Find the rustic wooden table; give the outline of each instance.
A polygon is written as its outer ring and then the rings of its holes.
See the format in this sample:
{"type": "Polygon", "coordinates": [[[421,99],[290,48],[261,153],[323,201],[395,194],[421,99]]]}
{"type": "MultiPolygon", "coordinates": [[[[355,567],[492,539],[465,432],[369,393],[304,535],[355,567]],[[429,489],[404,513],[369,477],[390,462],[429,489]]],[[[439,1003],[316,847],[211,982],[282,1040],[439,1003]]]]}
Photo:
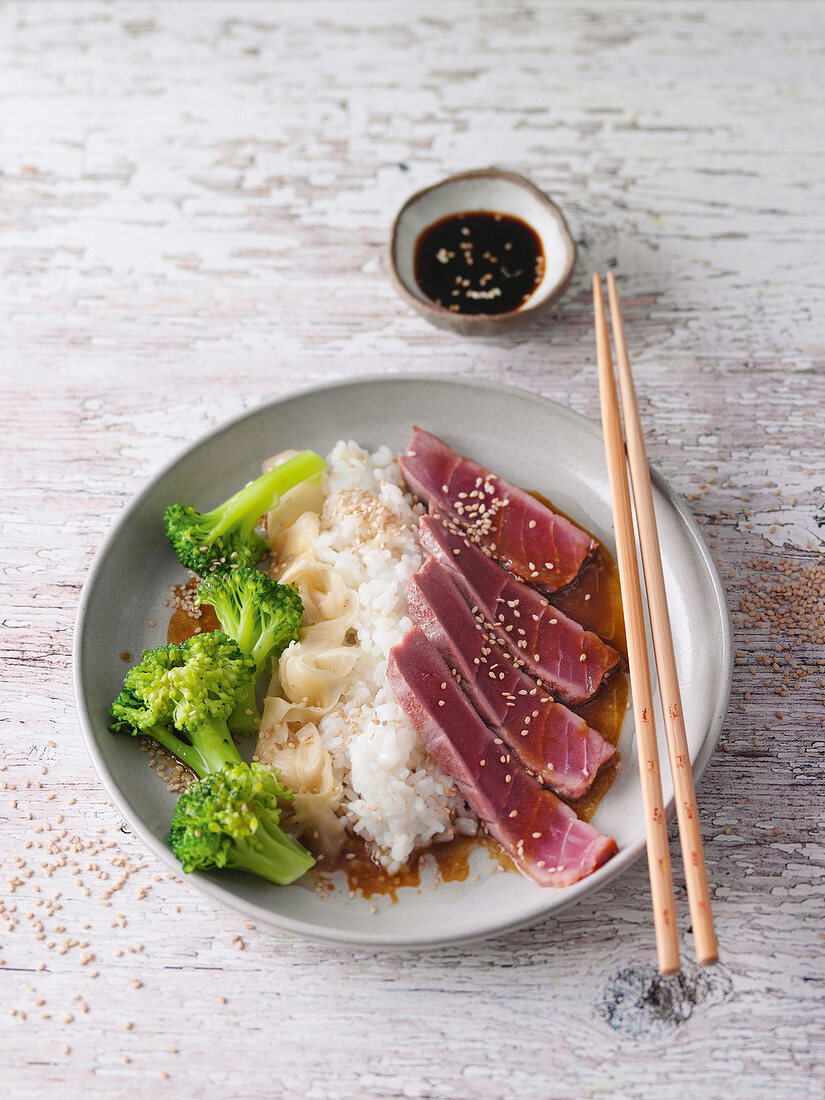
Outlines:
{"type": "Polygon", "coordinates": [[[0,11],[0,180],[3,422],[2,717],[0,936],[0,1082],[11,1097],[576,1097],[821,1097],[825,1086],[822,799],[823,715],[823,415],[825,411],[822,252],[825,6],[814,3],[502,3],[148,2],[7,3],[0,11]],[[101,537],[136,489],[181,448],[227,417],[301,385],[368,372],[457,372],[515,383],[597,417],[589,273],[614,268],[625,307],[652,460],[692,504],[719,561],[735,618],[735,690],[721,743],[699,791],[722,963],[704,972],[694,967],[681,872],[676,861],[685,973],[657,978],[644,863],[557,919],[493,942],[424,954],[376,954],[264,934],[209,901],[148,858],[108,801],[82,745],[69,680],[73,622],[81,586],[101,537]],[[392,215],[411,191],[452,171],[493,163],[524,172],[562,204],[581,253],[571,290],[547,322],[515,337],[471,343],[433,329],[402,306],[388,282],[385,252],[392,215]]]}

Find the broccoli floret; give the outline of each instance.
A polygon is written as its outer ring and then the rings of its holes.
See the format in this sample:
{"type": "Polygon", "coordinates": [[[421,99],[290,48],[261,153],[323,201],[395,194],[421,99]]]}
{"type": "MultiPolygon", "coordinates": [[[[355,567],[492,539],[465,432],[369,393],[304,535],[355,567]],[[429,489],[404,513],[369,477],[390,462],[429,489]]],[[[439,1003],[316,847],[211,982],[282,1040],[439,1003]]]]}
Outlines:
{"type": "Polygon", "coordinates": [[[290,642],[297,639],[303,613],[303,604],[298,590],[293,586],[279,584],[260,571],[248,568],[239,568],[228,572],[213,573],[201,581],[197,596],[198,604],[210,604],[214,609],[223,631],[237,642],[242,652],[251,656],[256,664],[253,680],[241,695],[229,721],[230,728],[237,734],[255,734],[260,722],[255,692],[255,684],[271,657],[277,659],[290,642]]]}
{"type": "Polygon", "coordinates": [[[175,503],[168,507],[165,514],[166,532],[181,563],[199,575],[204,575],[214,570],[227,570],[240,566],[253,566],[267,551],[266,541],[255,532],[256,525],[264,512],[271,508],[283,494],[305,480],[322,472],[326,466],[324,460],[312,451],[304,451],[264,474],[246,486],[221,505],[205,514],[200,513],[193,507],[175,503]]]}
{"type": "Polygon", "coordinates": [[[153,738],[200,777],[218,771],[226,765],[243,763],[227,724],[227,719],[237,703],[239,696],[247,690],[255,671],[254,658],[243,654],[235,641],[220,631],[192,636],[180,645],[171,644],[144,653],[141,662],[126,673],[123,688],[113,703],[111,731],[153,738]]]}
{"type": "Polygon", "coordinates": [[[169,844],[186,872],[222,868],[245,870],[279,885],[286,885],[301,877],[316,862],[303,846],[280,827],[280,802],[293,796],[263,765],[231,765],[191,785],[178,801],[172,820],[169,844]]]}

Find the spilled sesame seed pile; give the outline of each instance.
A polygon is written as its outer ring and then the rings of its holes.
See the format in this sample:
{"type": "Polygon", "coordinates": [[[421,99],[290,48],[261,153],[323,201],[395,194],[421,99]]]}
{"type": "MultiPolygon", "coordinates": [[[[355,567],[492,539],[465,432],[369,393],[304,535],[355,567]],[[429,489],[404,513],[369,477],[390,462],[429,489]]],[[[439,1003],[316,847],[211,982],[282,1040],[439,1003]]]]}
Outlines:
{"type": "MultiPolygon", "coordinates": [[[[0,964],[26,972],[28,968],[18,960],[31,953],[33,939],[38,960],[32,970],[47,979],[54,970],[65,972],[67,966],[78,966],[78,989],[67,1002],[64,995],[51,1004],[36,981],[26,981],[18,997],[7,1001],[9,1014],[21,1022],[32,1016],[54,1023],[61,1038],[60,1053],[71,1054],[69,1025],[77,1025],[89,1011],[87,1000],[89,983],[100,977],[100,960],[93,940],[95,923],[99,926],[101,910],[112,910],[107,922],[110,929],[123,930],[122,944],[113,951],[114,959],[141,955],[145,946],[129,932],[126,915],[115,910],[116,895],[127,888],[139,900],[147,898],[154,884],[165,878],[176,881],[178,876],[148,871],[158,865],[141,854],[126,856],[102,826],[82,836],[68,831],[61,811],[48,816],[42,804],[56,802],[45,765],[39,766],[39,779],[10,780],[7,764],[0,764],[0,787],[7,796],[3,810],[5,815],[18,817],[12,837],[18,838],[18,852],[4,851],[5,888],[0,896],[0,921],[3,927],[0,964]],[[67,923],[62,914],[64,899],[74,912],[83,911],[89,919],[67,923]]],[[[138,1003],[132,1010],[124,1006],[123,1028],[131,1031],[133,1024],[127,1013],[143,1011],[138,1003]]],[[[144,983],[136,972],[128,977],[128,987],[138,991],[144,983]]],[[[70,795],[63,808],[76,806],[77,799],[70,795]]]]}
{"type": "MultiPolygon", "coordinates": [[[[776,561],[765,558],[748,561],[749,574],[746,591],[739,601],[740,618],[738,625],[745,630],[766,632],[772,644],[767,651],[754,657],[748,668],[755,681],[781,698],[787,697],[804,684],[809,687],[813,684],[817,690],[813,700],[821,706],[825,701],[825,564],[824,557],[796,559],[786,556],[776,561]]],[[[805,717],[809,721],[819,718],[820,727],[825,728],[825,715],[809,713],[805,717]]],[[[742,700],[750,702],[752,691],[745,689],[742,700]]],[[[774,716],[781,720],[783,712],[777,709],[774,716]]],[[[736,657],[737,664],[744,664],[744,656],[736,657]]]]}
{"type": "MultiPolygon", "coordinates": [[[[0,824],[3,830],[2,875],[0,882],[0,969],[4,1018],[0,1026],[26,1028],[26,1044],[42,1058],[88,1065],[89,1043],[98,1041],[101,1029],[121,1031],[124,1040],[95,1055],[96,1063],[128,1065],[145,1053],[145,1018],[155,994],[156,966],[147,974],[144,966],[144,935],[139,902],[152,906],[153,891],[161,884],[183,885],[179,876],[162,869],[153,856],[144,854],[108,802],[73,795],[64,775],[53,775],[47,765],[21,760],[12,764],[0,762],[0,824]],[[95,1006],[102,995],[109,1006],[114,998],[119,1008],[101,1018],[95,1006]],[[96,986],[106,986],[98,996],[96,986]]],[[[178,1047],[171,1043],[156,1052],[150,1069],[161,1079],[173,1078],[178,1047]]],[[[242,951],[246,944],[239,933],[227,933],[225,944],[242,951]]],[[[160,920],[178,919],[183,907],[176,904],[167,906],[160,920]]],[[[54,752],[57,743],[50,739],[45,748],[54,752]]],[[[230,916],[226,927],[237,927],[236,919],[230,916]]]]}

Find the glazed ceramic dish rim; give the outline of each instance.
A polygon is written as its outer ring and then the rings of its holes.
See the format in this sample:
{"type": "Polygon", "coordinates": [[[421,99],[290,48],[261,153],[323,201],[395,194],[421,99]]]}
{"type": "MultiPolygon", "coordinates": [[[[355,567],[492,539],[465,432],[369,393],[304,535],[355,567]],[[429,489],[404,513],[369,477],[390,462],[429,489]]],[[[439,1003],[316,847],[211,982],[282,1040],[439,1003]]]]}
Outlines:
{"type": "MultiPolygon", "coordinates": [[[[144,500],[180,465],[215,438],[294,399],[329,393],[348,387],[385,383],[438,384],[488,390],[550,406],[554,415],[568,422],[576,431],[589,433],[594,443],[603,448],[602,432],[594,422],[551,400],[518,387],[457,375],[387,373],[354,377],[341,381],[301,388],[259,406],[223,423],[177,454],[126,505],[103,540],[90,569],[79,604],[74,637],[73,672],[75,696],[84,739],[95,768],[113,802],[133,830],[165,867],[180,875],[180,866],[167,846],[152,833],[113,776],[99,746],[93,716],[86,702],[85,687],[87,653],[84,641],[87,630],[89,609],[97,583],[110,555],[115,552],[121,533],[144,500]]],[[[272,931],[287,931],[323,940],[377,948],[419,948],[474,940],[500,934],[556,914],[601,887],[628,868],[645,850],[643,835],[595,873],[561,892],[547,889],[547,904],[520,916],[480,917],[458,935],[424,935],[346,930],[315,925],[278,914],[271,909],[236,896],[211,877],[196,873],[185,880],[214,899],[272,931]]],[[[711,609],[721,634],[721,668],[725,671],[714,701],[712,719],[692,765],[697,781],[705,771],[718,740],[728,705],[733,668],[732,628],[723,586],[711,555],[689,510],[656,470],[652,471],[654,486],[676,512],[706,568],[715,598],[715,607],[711,609]]],[[[668,816],[673,816],[673,799],[668,802],[668,816]]]]}

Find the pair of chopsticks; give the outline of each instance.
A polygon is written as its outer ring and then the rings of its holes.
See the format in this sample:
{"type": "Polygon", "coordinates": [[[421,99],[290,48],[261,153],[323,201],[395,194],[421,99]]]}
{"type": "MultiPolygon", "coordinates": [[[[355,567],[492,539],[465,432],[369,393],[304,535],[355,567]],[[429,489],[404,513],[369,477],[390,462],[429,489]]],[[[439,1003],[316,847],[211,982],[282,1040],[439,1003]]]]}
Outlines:
{"type": "Polygon", "coordinates": [[[673,783],[691,919],[698,961],[703,965],[715,964],[718,957],[692,771],[687,745],[646,452],[626,344],[615,279],[609,272],[607,282],[626,436],[626,451],[600,275],[593,275],[594,309],[601,409],[613,510],[621,590],[625,616],[633,704],[646,828],[649,871],[660,973],[678,973],[680,965],[671,868],[660,772],[640,580],[625,456],[629,461],[638,532],[673,783]]]}

